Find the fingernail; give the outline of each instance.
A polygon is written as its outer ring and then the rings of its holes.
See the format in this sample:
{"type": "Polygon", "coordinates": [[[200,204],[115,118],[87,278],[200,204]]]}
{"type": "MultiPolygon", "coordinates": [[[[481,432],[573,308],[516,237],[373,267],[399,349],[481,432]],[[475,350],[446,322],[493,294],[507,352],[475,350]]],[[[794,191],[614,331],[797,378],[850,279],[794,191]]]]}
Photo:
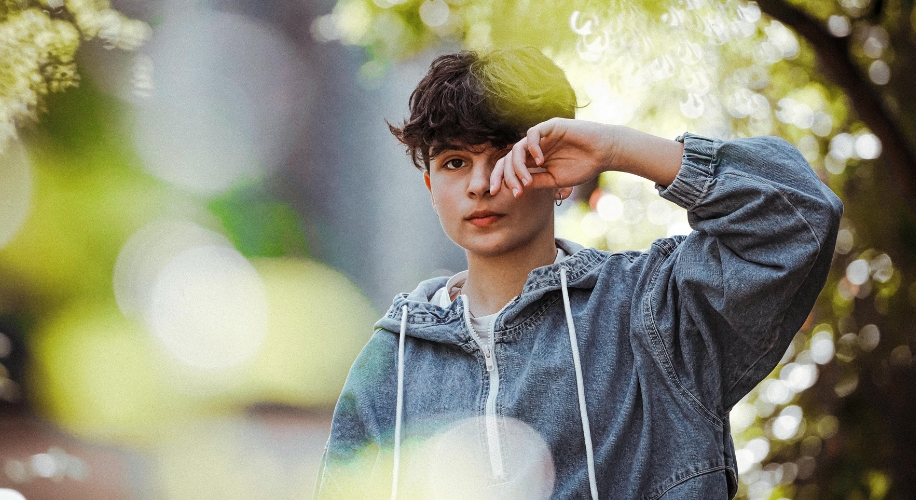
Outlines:
{"type": "Polygon", "coordinates": [[[519,193],[519,189],[517,188],[513,188],[512,192],[514,197],[518,197],[519,193]]]}
{"type": "Polygon", "coordinates": [[[524,179],[523,183],[526,187],[530,185],[531,181],[531,179],[524,179]]]}
{"type": "Polygon", "coordinates": [[[492,193],[496,189],[495,185],[491,184],[489,187],[489,191],[492,193]]]}

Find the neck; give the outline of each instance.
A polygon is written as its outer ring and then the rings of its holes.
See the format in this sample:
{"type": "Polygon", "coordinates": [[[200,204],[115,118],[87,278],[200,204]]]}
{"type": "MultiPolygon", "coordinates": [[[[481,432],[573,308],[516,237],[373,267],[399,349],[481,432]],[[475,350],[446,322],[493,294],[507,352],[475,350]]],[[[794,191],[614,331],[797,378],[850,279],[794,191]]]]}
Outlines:
{"type": "Polygon", "coordinates": [[[477,317],[489,315],[497,312],[522,291],[530,271],[538,267],[552,264],[556,258],[556,249],[552,232],[548,232],[549,238],[543,237],[512,251],[493,256],[484,256],[468,252],[468,277],[461,291],[470,299],[472,314],[477,317]]]}

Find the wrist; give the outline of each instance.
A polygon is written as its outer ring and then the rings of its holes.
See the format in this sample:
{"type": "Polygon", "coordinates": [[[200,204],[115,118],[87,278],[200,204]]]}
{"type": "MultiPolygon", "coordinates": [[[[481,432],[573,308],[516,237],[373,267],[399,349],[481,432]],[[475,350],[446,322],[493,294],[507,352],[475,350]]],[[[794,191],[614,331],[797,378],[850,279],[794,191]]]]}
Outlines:
{"type": "Polygon", "coordinates": [[[657,184],[667,186],[673,181],[680,169],[684,145],[680,142],[663,138],[649,134],[627,127],[619,127],[620,131],[616,135],[616,143],[612,165],[613,170],[627,172],[647,179],[657,184]]]}
{"type": "Polygon", "coordinates": [[[603,136],[600,142],[602,146],[602,154],[598,174],[610,171],[620,171],[622,166],[621,158],[626,154],[620,150],[625,147],[626,141],[621,139],[629,130],[627,127],[618,125],[604,125],[603,136]]]}

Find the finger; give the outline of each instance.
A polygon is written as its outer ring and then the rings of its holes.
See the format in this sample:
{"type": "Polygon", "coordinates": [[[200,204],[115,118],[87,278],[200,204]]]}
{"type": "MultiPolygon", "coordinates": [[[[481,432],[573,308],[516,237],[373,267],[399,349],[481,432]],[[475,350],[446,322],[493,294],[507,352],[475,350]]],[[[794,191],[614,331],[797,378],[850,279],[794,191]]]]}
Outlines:
{"type": "Polygon", "coordinates": [[[527,145],[527,139],[521,139],[513,148],[513,161],[512,166],[518,179],[519,179],[523,186],[528,186],[531,181],[531,174],[528,170],[528,165],[529,159],[527,145]]]}
{"type": "Polygon", "coordinates": [[[517,176],[514,165],[516,161],[516,149],[514,146],[503,160],[505,166],[503,172],[503,180],[506,185],[512,192],[514,197],[518,197],[522,193],[523,187],[517,176]]]}
{"type": "Polygon", "coordinates": [[[544,160],[543,152],[540,146],[541,132],[538,125],[528,129],[526,138],[528,151],[531,155],[535,162],[535,164],[539,166],[543,164],[544,160]]]}
{"type": "Polygon", "coordinates": [[[503,172],[505,168],[505,156],[495,163],[493,171],[491,172],[490,181],[490,196],[496,195],[501,188],[503,183],[503,172]]]}

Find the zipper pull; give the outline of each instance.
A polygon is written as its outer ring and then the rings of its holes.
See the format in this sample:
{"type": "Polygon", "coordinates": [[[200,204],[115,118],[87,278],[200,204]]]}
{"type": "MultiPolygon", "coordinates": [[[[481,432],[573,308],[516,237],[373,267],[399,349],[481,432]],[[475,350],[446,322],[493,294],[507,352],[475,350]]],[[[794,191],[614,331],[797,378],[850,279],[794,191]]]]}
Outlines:
{"type": "Polygon", "coordinates": [[[494,365],[492,352],[489,346],[482,346],[482,351],[484,355],[485,359],[486,367],[488,372],[492,372],[494,368],[494,365]]]}

